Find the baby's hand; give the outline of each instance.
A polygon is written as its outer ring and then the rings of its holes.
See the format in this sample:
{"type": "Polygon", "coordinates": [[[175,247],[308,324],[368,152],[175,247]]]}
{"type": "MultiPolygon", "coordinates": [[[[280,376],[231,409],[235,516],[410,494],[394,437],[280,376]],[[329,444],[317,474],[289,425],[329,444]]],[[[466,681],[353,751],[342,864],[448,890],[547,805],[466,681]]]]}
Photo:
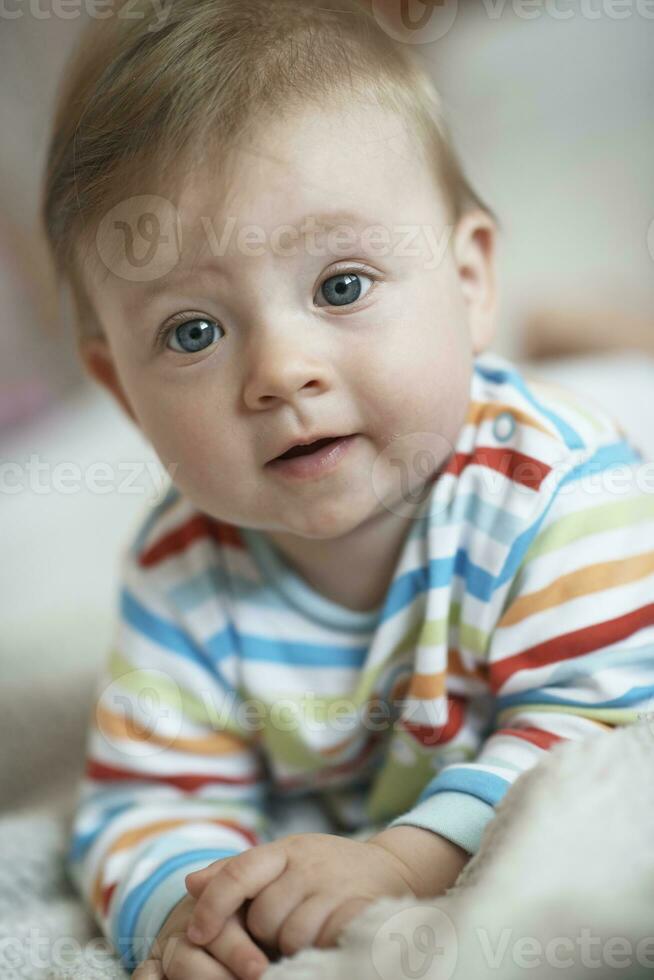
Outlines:
{"type": "Polygon", "coordinates": [[[337,936],[347,923],[369,904],[383,896],[415,895],[412,870],[396,855],[371,841],[355,841],[333,834],[307,833],[293,835],[246,850],[237,855],[214,862],[206,868],[186,876],[188,890],[199,899],[186,932],[189,940],[206,945],[219,936],[232,914],[251,898],[245,921],[249,932],[258,940],[288,956],[308,946],[328,947],[335,944],[337,936]]]}
{"type": "Polygon", "coordinates": [[[243,909],[228,918],[219,938],[201,948],[187,940],[185,932],[197,900],[188,894],[174,908],[167,918],[145,960],[139,965],[132,975],[133,980],[223,980],[257,977],[268,967],[270,961],[246,932],[243,909]],[[253,961],[256,967],[256,972],[248,974],[248,966],[253,961]]]}

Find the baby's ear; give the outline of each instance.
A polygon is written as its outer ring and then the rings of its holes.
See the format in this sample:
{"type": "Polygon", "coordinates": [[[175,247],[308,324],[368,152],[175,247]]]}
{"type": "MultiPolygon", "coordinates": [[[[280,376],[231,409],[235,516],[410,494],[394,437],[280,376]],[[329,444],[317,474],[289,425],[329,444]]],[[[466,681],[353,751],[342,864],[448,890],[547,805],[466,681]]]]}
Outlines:
{"type": "Polygon", "coordinates": [[[82,338],[78,344],[78,351],[80,359],[87,374],[94,380],[105,388],[115,399],[121,408],[137,427],[140,426],[120,380],[112,353],[106,338],[102,337],[82,338]]]}
{"type": "Polygon", "coordinates": [[[495,251],[497,229],[494,221],[490,215],[480,208],[464,214],[458,222],[455,232],[453,252],[463,298],[467,307],[470,336],[474,353],[480,353],[489,346],[495,336],[498,299],[495,251]]]}

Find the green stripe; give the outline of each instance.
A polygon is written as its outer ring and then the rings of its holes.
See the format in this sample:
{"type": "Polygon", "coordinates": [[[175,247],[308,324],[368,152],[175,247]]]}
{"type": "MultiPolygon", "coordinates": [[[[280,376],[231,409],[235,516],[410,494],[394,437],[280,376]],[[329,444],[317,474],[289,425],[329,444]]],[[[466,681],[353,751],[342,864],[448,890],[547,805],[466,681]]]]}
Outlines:
{"type": "Polygon", "coordinates": [[[146,680],[148,689],[154,689],[159,696],[162,703],[177,712],[181,709],[184,716],[199,724],[209,726],[212,730],[228,732],[246,740],[251,740],[252,734],[235,724],[234,711],[238,704],[229,707],[223,712],[214,710],[212,705],[202,701],[172,680],[168,681],[161,677],[161,670],[153,672],[147,669],[135,667],[115,648],[111,653],[109,663],[110,674],[113,680],[120,680],[121,685],[126,689],[136,693],[143,691],[146,680]]]}
{"type": "Polygon", "coordinates": [[[654,518],[654,495],[642,495],[636,498],[600,505],[590,509],[567,515],[554,522],[544,531],[538,535],[528,550],[513,580],[505,598],[502,613],[507,609],[522,587],[526,567],[534,559],[562,548],[566,545],[599,532],[628,526],[654,518]]]}
{"type": "Polygon", "coordinates": [[[597,708],[577,706],[529,704],[504,709],[497,714],[497,722],[503,725],[505,720],[525,711],[532,712],[569,714],[603,722],[612,725],[626,725],[638,720],[638,716],[642,709],[642,705],[636,708],[597,708]]]}
{"type": "Polygon", "coordinates": [[[582,511],[567,515],[550,525],[532,544],[525,557],[523,565],[532,559],[556,550],[571,542],[598,532],[624,527],[630,524],[649,519],[654,516],[654,495],[644,495],[634,499],[601,505],[582,511]]]}

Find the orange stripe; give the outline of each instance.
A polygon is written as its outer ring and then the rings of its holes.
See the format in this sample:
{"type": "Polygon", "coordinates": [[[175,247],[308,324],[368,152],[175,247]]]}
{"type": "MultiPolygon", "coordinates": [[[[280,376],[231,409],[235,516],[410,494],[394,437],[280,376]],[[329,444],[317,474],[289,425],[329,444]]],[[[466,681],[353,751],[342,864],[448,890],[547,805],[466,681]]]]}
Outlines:
{"type": "Polygon", "coordinates": [[[137,742],[150,743],[183,752],[215,756],[231,754],[244,751],[249,745],[246,741],[233,734],[220,731],[195,738],[184,738],[178,735],[172,742],[167,738],[135,727],[132,720],[112,712],[103,705],[98,703],[95,714],[98,728],[103,734],[131,740],[137,742]]]}
{"type": "Polygon", "coordinates": [[[496,693],[507,679],[520,669],[534,669],[554,662],[577,657],[620,641],[641,629],[654,623],[654,604],[649,604],[622,616],[595,624],[585,628],[555,637],[515,655],[490,664],[489,675],[492,692],[496,693]]]}
{"type": "Polygon", "coordinates": [[[411,678],[407,696],[421,699],[430,700],[442,696],[445,692],[445,671],[433,674],[414,673],[411,678]]]}
{"type": "Polygon", "coordinates": [[[649,552],[627,559],[619,559],[587,566],[560,577],[549,586],[523,596],[515,601],[500,620],[498,626],[508,626],[521,621],[539,611],[557,606],[574,598],[605,590],[634,581],[654,572],[654,552],[649,552]]]}
{"type": "Polygon", "coordinates": [[[537,420],[520,409],[501,403],[490,403],[471,401],[466,418],[466,424],[478,425],[483,421],[495,418],[499,415],[509,413],[517,422],[552,436],[552,432],[537,420]]]}
{"type": "Polygon", "coordinates": [[[454,648],[448,649],[448,665],[447,672],[449,675],[458,676],[465,678],[471,677],[479,680],[486,684],[488,683],[488,666],[484,663],[479,663],[473,668],[469,668],[465,666],[461,658],[460,652],[454,648]]]}

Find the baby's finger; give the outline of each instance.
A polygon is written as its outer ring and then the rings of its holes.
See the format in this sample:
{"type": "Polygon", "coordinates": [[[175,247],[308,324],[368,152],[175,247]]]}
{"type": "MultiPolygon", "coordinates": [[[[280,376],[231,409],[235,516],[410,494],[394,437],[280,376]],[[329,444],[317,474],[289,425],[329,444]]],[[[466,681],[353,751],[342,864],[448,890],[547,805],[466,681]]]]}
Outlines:
{"type": "Polygon", "coordinates": [[[207,950],[222,964],[232,971],[238,980],[257,980],[263,974],[270,964],[269,959],[249,935],[243,924],[243,916],[241,914],[229,917],[217,939],[206,946],[207,950]]]}
{"type": "Polygon", "coordinates": [[[314,941],[315,948],[328,948],[332,946],[336,946],[338,937],[348,923],[358,916],[370,903],[371,899],[352,898],[340,905],[331,912],[314,941]]]}
{"type": "Polygon", "coordinates": [[[219,935],[228,917],[236,912],[247,899],[253,898],[267,885],[273,881],[285,870],[287,859],[285,850],[272,843],[247,850],[228,860],[209,882],[198,899],[188,924],[186,934],[191,942],[207,945],[219,935]]]}
{"type": "Polygon", "coordinates": [[[183,936],[177,935],[169,938],[165,944],[162,959],[162,964],[166,980],[187,980],[191,977],[195,980],[237,980],[233,973],[206,950],[195,946],[187,941],[183,936]]]}
{"type": "Polygon", "coordinates": [[[215,860],[205,867],[197,870],[186,875],[185,880],[185,884],[189,893],[195,897],[200,894],[206,885],[226,861],[230,860],[233,855],[215,860]]]}

